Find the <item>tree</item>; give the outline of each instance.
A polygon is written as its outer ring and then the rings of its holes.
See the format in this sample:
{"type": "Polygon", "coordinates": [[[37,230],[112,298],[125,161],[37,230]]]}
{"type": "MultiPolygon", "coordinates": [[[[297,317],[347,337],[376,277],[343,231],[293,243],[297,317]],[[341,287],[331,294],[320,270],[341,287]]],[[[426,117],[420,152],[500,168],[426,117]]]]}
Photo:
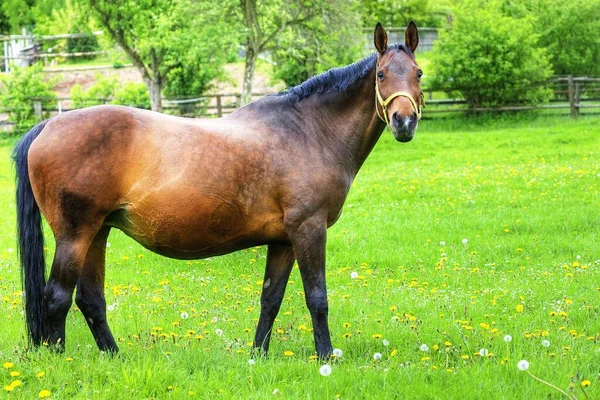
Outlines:
{"type": "Polygon", "coordinates": [[[448,1],[436,0],[391,0],[387,1],[373,0],[360,0],[358,10],[363,18],[363,27],[373,28],[379,22],[388,27],[406,27],[411,20],[415,21],[420,26],[437,27],[441,26],[446,14],[448,1]]]}
{"type": "Polygon", "coordinates": [[[327,7],[323,7],[316,16],[305,24],[284,27],[276,39],[276,49],[273,54],[276,62],[275,71],[275,76],[285,82],[287,86],[294,86],[314,75],[332,68],[349,64],[357,60],[363,51],[363,36],[361,27],[360,16],[355,10],[357,1],[330,0],[327,7]]]}
{"type": "Polygon", "coordinates": [[[231,42],[238,38],[233,35],[227,35],[227,30],[222,21],[216,17],[214,3],[209,1],[179,0],[125,0],[121,1],[101,0],[88,0],[102,25],[113,39],[125,52],[141,73],[148,90],[152,110],[161,111],[161,93],[173,70],[181,65],[179,61],[189,55],[190,51],[196,52],[194,68],[201,68],[211,65],[210,74],[204,78],[210,80],[219,74],[217,67],[227,59],[228,50],[233,47],[231,42]],[[214,26],[221,27],[217,35],[205,36],[205,32],[215,32],[214,26]],[[204,52],[197,53],[198,46],[203,46],[204,52]]]}
{"type": "Polygon", "coordinates": [[[431,85],[439,90],[455,90],[461,92],[469,107],[496,106],[525,103],[534,104],[546,100],[550,94],[543,85],[552,73],[545,50],[538,45],[539,36],[535,33],[533,16],[528,15],[522,18],[515,18],[503,13],[502,0],[467,0],[460,3],[453,16],[455,20],[449,30],[443,31],[434,46],[432,61],[434,72],[431,85]]]}
{"type": "Polygon", "coordinates": [[[252,83],[257,59],[260,53],[274,50],[277,36],[286,28],[303,25],[305,26],[328,4],[328,0],[307,0],[300,2],[289,0],[262,1],[258,0],[240,0],[240,7],[247,36],[245,45],[246,57],[242,94],[242,104],[246,104],[251,101],[252,83]]]}

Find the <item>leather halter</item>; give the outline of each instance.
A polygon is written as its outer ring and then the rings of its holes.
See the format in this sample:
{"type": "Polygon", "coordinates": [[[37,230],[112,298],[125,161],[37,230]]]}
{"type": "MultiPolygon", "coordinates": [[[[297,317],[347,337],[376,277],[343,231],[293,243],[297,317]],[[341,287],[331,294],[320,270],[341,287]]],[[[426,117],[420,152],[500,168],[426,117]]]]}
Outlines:
{"type": "Polygon", "coordinates": [[[414,110],[417,115],[417,119],[420,120],[421,118],[421,105],[424,105],[423,96],[422,91],[419,101],[418,105],[410,93],[403,91],[399,91],[394,93],[389,96],[384,100],[381,95],[379,89],[379,80],[376,76],[376,109],[378,117],[388,125],[391,129],[387,115],[387,106],[397,97],[406,97],[410,102],[414,110]],[[382,109],[384,117],[382,118],[380,114],[378,104],[382,109]]]}

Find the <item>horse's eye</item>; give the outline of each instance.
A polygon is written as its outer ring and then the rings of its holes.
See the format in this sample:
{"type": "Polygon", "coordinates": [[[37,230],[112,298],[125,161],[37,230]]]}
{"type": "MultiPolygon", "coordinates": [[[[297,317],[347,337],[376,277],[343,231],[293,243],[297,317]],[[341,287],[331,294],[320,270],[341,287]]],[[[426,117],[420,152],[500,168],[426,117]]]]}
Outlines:
{"type": "Polygon", "coordinates": [[[378,73],[377,71],[377,76],[380,81],[382,81],[385,77],[385,75],[383,71],[379,71],[378,73]]]}
{"type": "Polygon", "coordinates": [[[423,72],[422,70],[418,70],[417,75],[420,80],[421,76],[422,78],[423,72]]]}

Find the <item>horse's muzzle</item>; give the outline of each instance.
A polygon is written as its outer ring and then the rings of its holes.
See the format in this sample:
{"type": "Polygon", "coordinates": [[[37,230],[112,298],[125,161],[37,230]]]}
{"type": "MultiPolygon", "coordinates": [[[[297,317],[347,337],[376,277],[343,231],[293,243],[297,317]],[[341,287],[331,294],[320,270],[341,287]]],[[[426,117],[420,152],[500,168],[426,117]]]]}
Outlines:
{"type": "Polygon", "coordinates": [[[418,122],[418,118],[416,112],[406,117],[399,115],[396,111],[392,116],[391,126],[393,134],[397,141],[402,142],[407,142],[411,141],[414,136],[418,122]]]}

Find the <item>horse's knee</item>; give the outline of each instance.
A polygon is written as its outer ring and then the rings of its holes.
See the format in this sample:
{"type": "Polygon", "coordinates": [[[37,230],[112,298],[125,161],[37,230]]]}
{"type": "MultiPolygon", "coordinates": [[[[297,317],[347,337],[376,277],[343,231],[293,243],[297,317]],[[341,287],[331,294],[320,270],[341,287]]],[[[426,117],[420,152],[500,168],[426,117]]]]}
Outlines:
{"type": "Polygon", "coordinates": [[[306,302],[310,312],[315,315],[320,316],[328,316],[328,304],[327,297],[326,293],[313,292],[306,296],[306,302]]]}
{"type": "Polygon", "coordinates": [[[75,301],[78,307],[82,312],[87,320],[92,323],[95,322],[104,321],[106,318],[105,314],[106,304],[104,297],[102,295],[86,293],[78,290],[75,297],[75,301]]]}

